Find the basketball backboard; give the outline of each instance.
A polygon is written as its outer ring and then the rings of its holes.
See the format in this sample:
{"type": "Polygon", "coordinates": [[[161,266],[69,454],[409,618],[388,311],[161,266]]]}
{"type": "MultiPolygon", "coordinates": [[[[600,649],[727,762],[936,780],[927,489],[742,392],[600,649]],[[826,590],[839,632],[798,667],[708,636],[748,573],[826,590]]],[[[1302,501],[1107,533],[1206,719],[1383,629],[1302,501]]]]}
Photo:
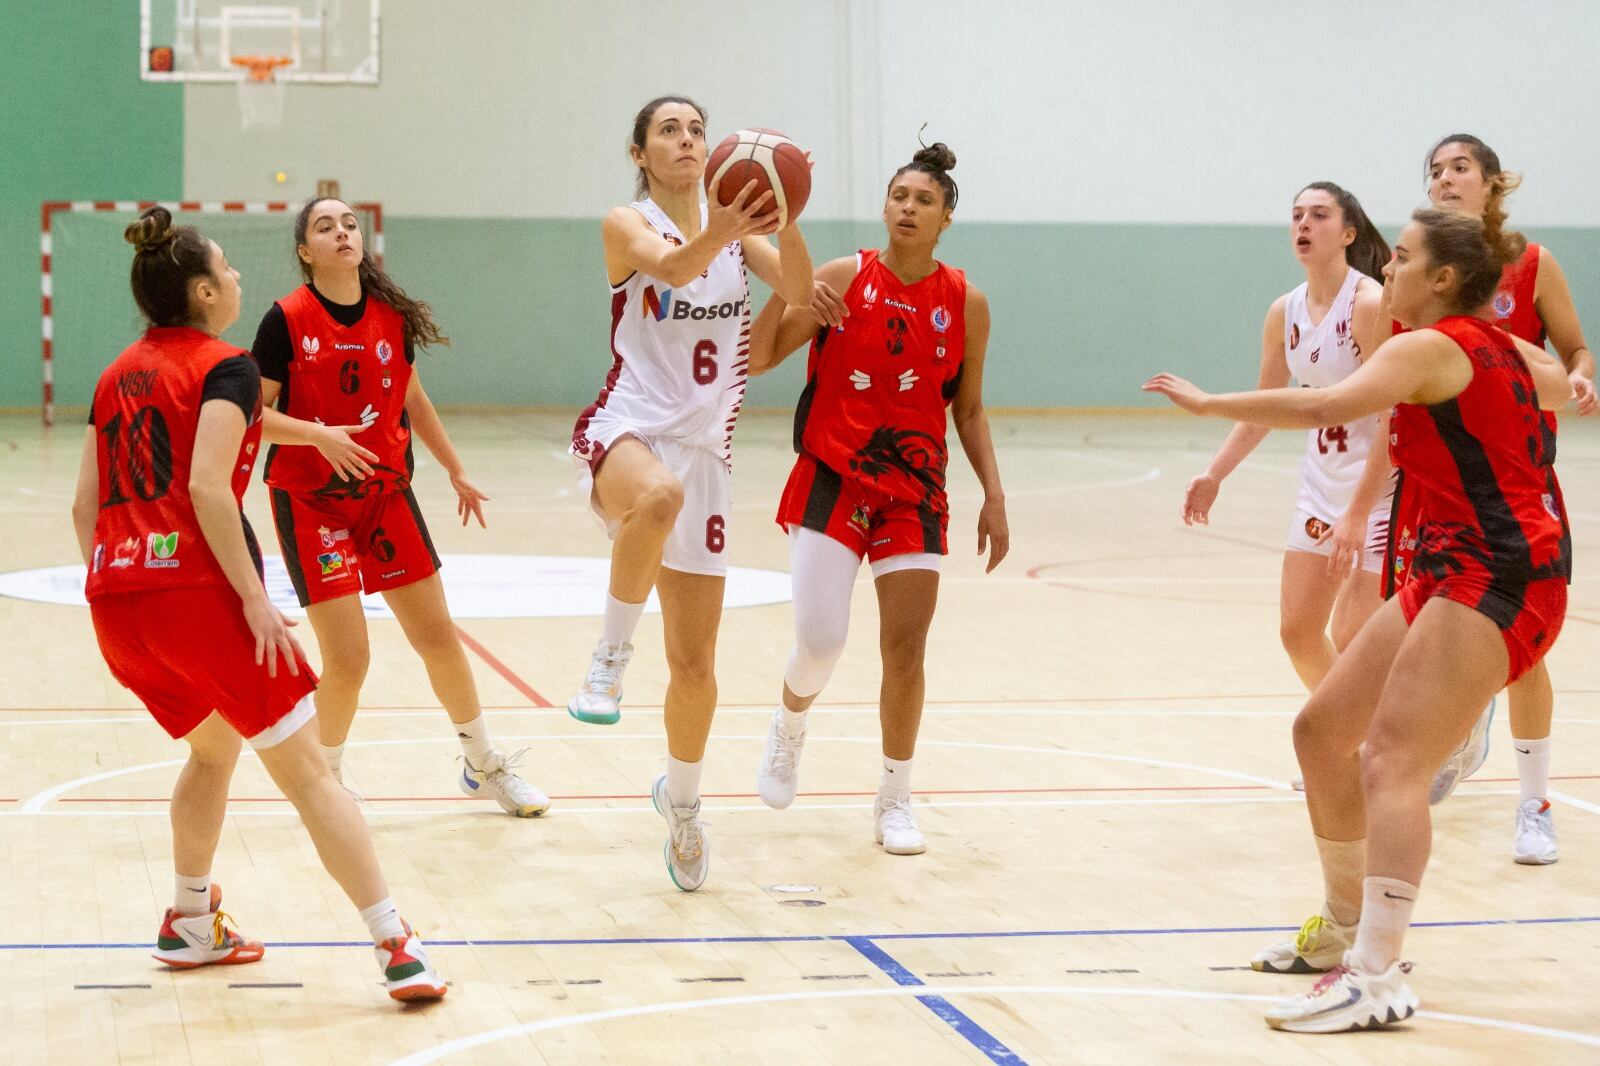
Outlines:
{"type": "Polygon", "coordinates": [[[275,0],[265,3],[239,3],[232,0],[140,0],[140,76],[147,81],[235,82],[246,76],[234,59],[245,56],[280,56],[290,60],[273,74],[278,83],[377,84],[379,80],[380,0],[275,0]]]}

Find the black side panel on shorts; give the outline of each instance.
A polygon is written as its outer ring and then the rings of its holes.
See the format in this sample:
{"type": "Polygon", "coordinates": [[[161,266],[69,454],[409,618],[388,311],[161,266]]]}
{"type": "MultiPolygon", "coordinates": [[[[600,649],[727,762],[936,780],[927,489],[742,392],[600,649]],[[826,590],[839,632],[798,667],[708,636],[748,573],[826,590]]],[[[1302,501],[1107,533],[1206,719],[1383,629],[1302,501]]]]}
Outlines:
{"type": "Polygon", "coordinates": [[[1491,576],[1491,583],[1477,609],[1504,630],[1510,628],[1522,608],[1530,579],[1552,575],[1537,572],[1532,560],[1531,547],[1501,487],[1480,441],[1466,428],[1457,399],[1428,408],[1436,429],[1449,451],[1491,557],[1483,561],[1491,576]]]}
{"type": "Polygon", "coordinates": [[[310,600],[294,533],[294,520],[290,495],[282,489],[270,488],[269,493],[271,498],[275,526],[282,551],[284,564],[301,606],[309,606],[310,600]]]}
{"type": "Polygon", "coordinates": [[[425,521],[413,492],[409,486],[403,490],[403,496],[431,558],[435,570],[439,569],[442,565],[436,551],[425,521]]]}
{"type": "Polygon", "coordinates": [[[937,555],[943,554],[943,529],[939,514],[928,506],[919,506],[918,511],[923,537],[922,553],[937,555]]]}
{"type": "Polygon", "coordinates": [[[803,452],[803,435],[815,394],[816,388],[816,378],[809,378],[797,402],[794,421],[792,445],[794,451],[797,455],[803,452]]]}
{"type": "Polygon", "coordinates": [[[1393,501],[1390,512],[1381,580],[1381,595],[1386,600],[1392,598],[1398,591],[1396,580],[1396,564],[1400,547],[1401,526],[1400,521],[1401,508],[1404,497],[1404,471],[1396,468],[1393,501]]]}
{"type": "Polygon", "coordinates": [[[805,528],[820,532],[827,532],[830,518],[842,491],[842,480],[839,474],[820,462],[813,461],[814,473],[800,524],[805,528]]]}

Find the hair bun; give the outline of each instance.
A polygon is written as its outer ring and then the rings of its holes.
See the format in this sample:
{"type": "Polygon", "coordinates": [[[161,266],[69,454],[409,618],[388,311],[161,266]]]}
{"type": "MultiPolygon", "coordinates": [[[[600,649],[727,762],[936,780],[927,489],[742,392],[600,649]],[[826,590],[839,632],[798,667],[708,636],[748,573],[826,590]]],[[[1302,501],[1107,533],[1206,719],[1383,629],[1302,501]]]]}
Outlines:
{"type": "Polygon", "coordinates": [[[913,164],[922,165],[938,171],[949,171],[954,169],[957,161],[954,153],[944,142],[936,142],[929,146],[922,147],[913,156],[913,164]]]}
{"type": "Polygon", "coordinates": [[[167,208],[157,205],[146,210],[138,220],[126,227],[124,235],[126,241],[135,245],[140,254],[161,249],[176,239],[177,233],[171,213],[167,208]]]}

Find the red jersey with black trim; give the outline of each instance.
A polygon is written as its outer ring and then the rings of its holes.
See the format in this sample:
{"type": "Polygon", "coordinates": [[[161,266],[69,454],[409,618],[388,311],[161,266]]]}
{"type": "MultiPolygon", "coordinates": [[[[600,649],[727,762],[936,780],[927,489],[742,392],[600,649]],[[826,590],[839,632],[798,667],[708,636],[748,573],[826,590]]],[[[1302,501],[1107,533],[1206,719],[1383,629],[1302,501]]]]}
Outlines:
{"type": "Polygon", "coordinates": [[[293,355],[277,406],[290,417],[332,425],[368,425],[352,439],[378,456],[373,476],[360,482],[341,479],[315,447],[307,445],[275,445],[269,450],[265,474],[268,485],[290,492],[332,498],[362,498],[377,492],[399,491],[409,486],[412,471],[411,432],[404,402],[413,370],[405,358],[404,319],[391,305],[368,293],[363,318],[352,327],[341,326],[328,312],[307,285],[276,302],[285,316],[293,355]]]}
{"type": "Polygon", "coordinates": [[[843,297],[850,314],[838,328],[819,330],[810,347],[807,384],[796,410],[795,450],[808,453],[839,474],[868,482],[892,498],[945,510],[946,408],[956,395],[964,364],[966,279],[963,271],[936,262],[934,272],[914,284],[904,284],[880,261],[876,249],[858,251],[858,272],[843,297]]]}
{"type": "MultiPolygon", "coordinates": [[[[228,583],[202,533],[189,494],[189,477],[206,376],[220,363],[249,353],[190,327],[152,328],[119,355],[98,378],[90,419],[96,431],[99,504],[85,595],[89,599],[126,592],[228,583]]],[[[262,434],[259,393],[240,446],[230,487],[237,501],[243,499],[262,434]]]]}
{"type": "Polygon", "coordinates": [[[1489,570],[1502,592],[1515,590],[1537,579],[1569,575],[1570,564],[1565,553],[1559,489],[1544,452],[1551,442],[1543,423],[1532,376],[1508,334],[1476,317],[1457,315],[1442,319],[1431,327],[1452,339],[1472,361],[1473,377],[1461,395],[1434,405],[1400,404],[1396,409],[1395,461],[1419,496],[1423,521],[1413,573],[1443,577],[1477,564],[1489,570]]]}

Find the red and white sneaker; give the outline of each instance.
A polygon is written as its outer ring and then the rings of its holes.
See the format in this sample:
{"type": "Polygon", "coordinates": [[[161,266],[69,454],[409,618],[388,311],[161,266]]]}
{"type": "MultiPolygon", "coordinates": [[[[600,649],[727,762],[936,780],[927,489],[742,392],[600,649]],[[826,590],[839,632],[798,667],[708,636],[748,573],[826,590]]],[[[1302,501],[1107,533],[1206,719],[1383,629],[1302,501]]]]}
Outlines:
{"type": "Polygon", "coordinates": [[[389,995],[396,1000],[435,1000],[444,998],[448,987],[431,965],[421,940],[407,923],[402,922],[405,932],[405,937],[392,937],[375,946],[375,953],[379,964],[383,969],[389,995]]]}
{"type": "Polygon", "coordinates": [[[257,962],[264,956],[264,947],[260,942],[247,940],[225,924],[231,917],[220,910],[221,893],[219,885],[212,884],[209,913],[193,916],[183,916],[170,908],[166,911],[153,957],[172,968],[187,969],[210,965],[239,965],[257,962]]]}
{"type": "Polygon", "coordinates": [[[1301,1033],[1332,1033],[1369,1029],[1381,1029],[1403,1022],[1417,1011],[1418,999],[1405,980],[1411,968],[1410,962],[1394,962],[1382,974],[1366,974],[1341,965],[1326,973],[1310,993],[1284,1000],[1267,1011],[1264,1019],[1270,1028],[1301,1033]]]}

